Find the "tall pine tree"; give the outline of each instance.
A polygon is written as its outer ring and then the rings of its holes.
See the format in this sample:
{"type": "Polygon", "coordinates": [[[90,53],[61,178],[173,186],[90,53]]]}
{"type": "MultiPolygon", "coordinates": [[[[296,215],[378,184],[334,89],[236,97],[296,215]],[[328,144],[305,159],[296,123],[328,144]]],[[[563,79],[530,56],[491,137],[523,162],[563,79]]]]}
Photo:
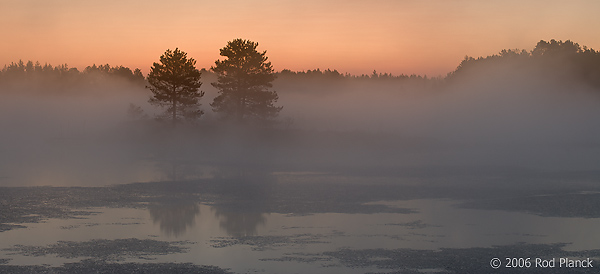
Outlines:
{"type": "Polygon", "coordinates": [[[279,99],[277,93],[268,89],[272,87],[272,82],[275,78],[271,62],[267,62],[266,51],[260,52],[256,50],[258,43],[240,39],[236,39],[229,42],[225,47],[220,50],[220,55],[227,58],[223,60],[217,60],[211,69],[218,75],[218,81],[211,84],[219,90],[219,94],[211,104],[214,112],[221,113],[226,117],[235,119],[241,122],[249,119],[268,120],[277,116],[282,107],[277,107],[273,104],[279,99]]]}
{"type": "Polygon", "coordinates": [[[199,110],[199,100],[205,93],[199,90],[202,83],[200,82],[201,72],[195,68],[196,61],[192,58],[188,59],[186,53],[176,48],[174,51],[168,50],[160,57],[160,63],[154,63],[147,78],[149,84],[148,88],[152,91],[153,95],[149,100],[150,104],[166,107],[166,114],[171,117],[173,124],[182,117],[188,119],[195,119],[202,115],[204,111],[199,110]]]}

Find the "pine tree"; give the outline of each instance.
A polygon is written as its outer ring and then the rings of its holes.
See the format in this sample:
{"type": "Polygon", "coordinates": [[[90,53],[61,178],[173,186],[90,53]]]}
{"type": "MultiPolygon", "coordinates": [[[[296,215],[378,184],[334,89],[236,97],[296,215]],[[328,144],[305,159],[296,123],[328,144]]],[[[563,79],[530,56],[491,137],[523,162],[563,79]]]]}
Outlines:
{"type": "Polygon", "coordinates": [[[214,112],[221,113],[226,117],[236,119],[241,122],[248,119],[267,120],[276,117],[282,108],[273,105],[278,99],[277,92],[267,90],[272,87],[272,82],[275,78],[271,62],[267,62],[266,51],[260,52],[256,50],[258,43],[240,39],[236,39],[229,42],[225,47],[220,50],[220,55],[227,58],[224,60],[217,60],[214,67],[210,68],[218,75],[218,81],[211,84],[219,90],[219,94],[211,104],[214,112]]]}
{"type": "Polygon", "coordinates": [[[169,115],[174,123],[181,117],[188,119],[195,119],[202,115],[204,111],[199,110],[199,100],[205,93],[199,90],[201,84],[200,79],[201,75],[200,71],[195,68],[196,61],[192,58],[187,59],[187,54],[177,48],[174,51],[168,50],[160,57],[160,63],[154,63],[147,78],[149,84],[148,88],[152,91],[153,95],[149,101],[151,104],[163,107],[167,107],[166,114],[169,115]]]}

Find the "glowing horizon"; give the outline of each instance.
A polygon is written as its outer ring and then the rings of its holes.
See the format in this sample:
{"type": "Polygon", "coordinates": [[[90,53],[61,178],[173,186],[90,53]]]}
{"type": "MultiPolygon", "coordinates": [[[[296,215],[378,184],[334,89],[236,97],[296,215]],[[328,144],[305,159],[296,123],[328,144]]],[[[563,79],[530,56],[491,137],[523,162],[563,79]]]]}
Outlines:
{"type": "Polygon", "coordinates": [[[56,65],[64,64],[81,69],[93,64],[123,65],[133,69],[139,68],[145,73],[166,49],[179,48],[196,60],[198,68],[210,68],[219,57],[219,51],[227,42],[236,38],[248,39],[259,43],[259,50],[265,50],[276,71],[287,69],[298,71],[317,69],[335,69],[342,73],[369,74],[374,70],[395,74],[442,76],[456,68],[465,55],[476,57],[494,54],[503,49],[520,49],[531,50],[539,40],[570,40],[595,49],[600,49],[600,38],[594,33],[600,26],[600,19],[595,14],[600,8],[600,1],[507,1],[491,3],[471,0],[453,1],[434,0],[430,1],[302,1],[230,1],[226,3],[203,1],[180,1],[165,3],[159,1],[129,2],[92,0],[79,2],[30,0],[0,3],[0,24],[12,27],[3,29],[4,38],[0,43],[0,65],[29,60],[56,65]]]}

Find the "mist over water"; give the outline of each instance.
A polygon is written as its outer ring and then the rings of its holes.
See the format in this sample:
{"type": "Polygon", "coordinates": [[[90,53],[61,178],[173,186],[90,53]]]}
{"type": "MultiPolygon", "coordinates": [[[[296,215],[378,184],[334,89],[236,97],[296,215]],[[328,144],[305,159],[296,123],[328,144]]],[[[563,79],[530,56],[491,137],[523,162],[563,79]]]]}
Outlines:
{"type": "Polygon", "coordinates": [[[110,178],[130,167],[129,162],[136,158],[135,143],[127,141],[128,136],[126,111],[129,104],[144,102],[144,89],[130,84],[115,82],[117,83],[103,83],[100,88],[76,87],[64,93],[49,91],[45,92],[43,86],[32,89],[15,88],[14,90],[3,90],[0,119],[2,133],[0,148],[2,152],[0,169],[3,184],[14,185],[67,185],[79,183],[85,185],[92,181],[99,184],[118,183],[110,178]]]}
{"type": "MultiPolygon", "coordinates": [[[[469,73],[463,77],[438,85],[408,81],[402,84],[378,82],[353,83],[349,81],[332,92],[307,87],[290,94],[282,92],[282,101],[290,100],[282,114],[293,116],[296,126],[321,130],[335,130],[343,132],[357,132],[393,138],[386,150],[396,150],[395,160],[406,165],[421,164],[425,165],[474,166],[519,166],[548,169],[595,169],[599,154],[600,120],[592,118],[599,115],[600,92],[574,79],[566,79],[540,73],[540,68],[528,67],[515,70],[513,66],[498,66],[494,64],[469,73]],[[307,102],[302,104],[295,104],[291,102],[307,102]]],[[[376,138],[371,139],[364,140],[365,147],[372,147],[372,142],[384,141],[376,138]]]]}
{"type": "Polygon", "coordinates": [[[278,105],[283,106],[279,124],[273,129],[224,125],[208,106],[217,92],[209,83],[217,78],[206,71],[202,78],[205,95],[200,101],[206,114],[195,124],[180,124],[174,128],[166,122],[155,122],[152,117],[160,111],[147,103],[150,93],[144,86],[108,79],[98,85],[83,85],[65,92],[45,91],[43,86],[3,87],[0,105],[0,186],[41,185],[82,185],[91,186],[146,181],[155,181],[216,176],[228,170],[293,171],[320,171],[383,167],[402,168],[459,167],[513,167],[552,170],[596,170],[600,157],[600,92],[581,81],[545,73],[540,68],[490,65],[449,80],[406,79],[402,80],[347,78],[301,78],[282,74],[273,84],[279,95],[278,105]],[[130,103],[142,107],[148,118],[131,117],[127,112],[130,103]]]}

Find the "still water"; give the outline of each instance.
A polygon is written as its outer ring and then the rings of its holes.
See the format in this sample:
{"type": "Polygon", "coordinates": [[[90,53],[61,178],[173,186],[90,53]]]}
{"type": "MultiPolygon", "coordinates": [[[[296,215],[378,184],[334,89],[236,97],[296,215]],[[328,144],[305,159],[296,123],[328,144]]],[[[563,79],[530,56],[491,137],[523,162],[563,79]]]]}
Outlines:
{"type": "Polygon", "coordinates": [[[362,273],[378,270],[372,266],[353,268],[345,266],[334,259],[323,256],[323,252],[345,249],[399,249],[436,250],[448,248],[488,247],[520,243],[541,244],[565,243],[564,249],[573,251],[596,249],[600,244],[600,218],[544,217],[525,213],[461,208],[458,200],[444,199],[417,199],[413,200],[370,202],[392,207],[409,208],[411,212],[401,213],[378,213],[364,214],[330,213],[294,214],[243,212],[225,209],[205,203],[174,203],[166,205],[155,205],[144,208],[86,208],[94,214],[77,218],[51,219],[38,223],[26,224],[26,228],[14,229],[0,233],[0,258],[10,259],[9,265],[47,265],[56,266],[69,262],[76,262],[87,258],[83,256],[64,256],[58,251],[48,251],[44,254],[34,254],[23,252],[15,252],[15,246],[51,246],[63,241],[74,242],[85,242],[93,240],[147,239],[159,242],[168,242],[183,248],[180,252],[134,256],[125,255],[119,258],[111,258],[121,262],[188,262],[199,265],[214,265],[238,273],[256,272],[275,273],[362,273]]]}

